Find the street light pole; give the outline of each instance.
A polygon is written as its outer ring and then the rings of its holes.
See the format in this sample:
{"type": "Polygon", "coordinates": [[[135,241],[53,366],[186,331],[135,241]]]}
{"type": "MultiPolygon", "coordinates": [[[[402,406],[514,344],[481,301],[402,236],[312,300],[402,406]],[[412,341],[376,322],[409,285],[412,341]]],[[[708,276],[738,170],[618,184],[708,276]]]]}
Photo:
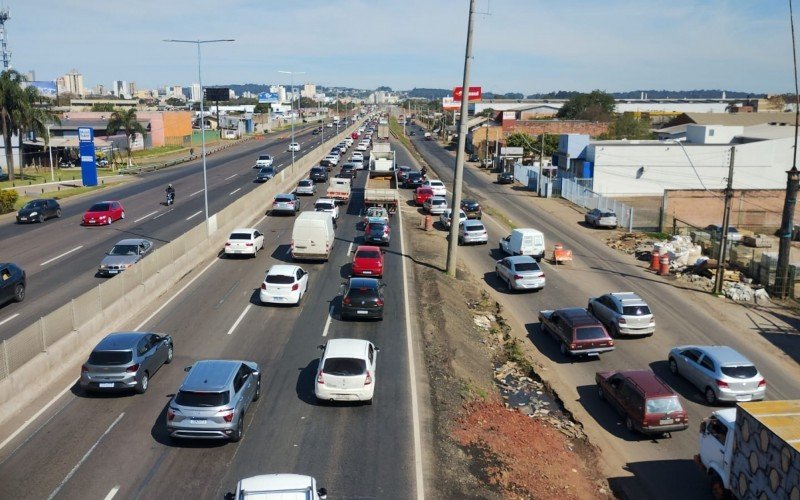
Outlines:
{"type": "Polygon", "coordinates": [[[51,175],[51,182],[55,182],[54,171],[52,151],[52,146],[50,142],[50,129],[51,125],[49,123],[47,126],[47,137],[49,153],[49,159],[51,175]]]}
{"type": "Polygon", "coordinates": [[[209,43],[234,42],[234,39],[196,40],[186,40],[168,39],[164,42],[175,43],[187,43],[196,44],[198,57],[198,83],[200,87],[200,113],[201,135],[201,150],[203,177],[204,208],[207,236],[210,236],[211,232],[209,217],[208,192],[206,154],[205,131],[204,102],[204,92],[202,82],[202,70],[201,45],[209,43]]]}
{"type": "Polygon", "coordinates": [[[450,216],[450,236],[447,260],[447,274],[452,277],[456,276],[460,203],[461,202],[465,147],[468,121],[469,84],[470,64],[472,56],[472,41],[475,7],[475,0],[470,0],[468,26],[461,99],[461,112],[457,153],[453,186],[453,198],[450,216]]]}
{"type": "Polygon", "coordinates": [[[290,105],[292,113],[291,128],[291,141],[290,145],[292,161],[292,171],[294,171],[295,157],[295,150],[294,146],[295,140],[295,122],[294,107],[293,105],[295,97],[293,78],[295,74],[305,74],[305,72],[300,72],[286,71],[280,70],[277,72],[290,75],[291,89],[291,95],[290,105]]]}

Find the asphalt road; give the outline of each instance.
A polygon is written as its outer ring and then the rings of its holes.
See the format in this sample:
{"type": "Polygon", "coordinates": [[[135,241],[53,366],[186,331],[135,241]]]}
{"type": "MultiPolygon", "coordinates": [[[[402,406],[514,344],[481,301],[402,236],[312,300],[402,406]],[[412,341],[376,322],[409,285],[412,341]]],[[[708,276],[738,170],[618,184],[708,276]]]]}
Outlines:
{"type": "MultiPolygon", "coordinates": [[[[561,242],[574,253],[574,263],[556,268],[547,262],[543,266],[547,280],[546,288],[538,293],[508,293],[494,275],[494,262],[503,257],[497,249],[499,240],[511,231],[492,217],[484,216],[490,239],[488,245],[459,247],[459,257],[470,270],[486,283],[537,351],[537,360],[547,370],[541,373],[551,383],[567,406],[583,424],[593,443],[600,446],[602,466],[609,472],[612,487],[626,492],[630,498],[670,499],[675,498],[710,498],[709,486],[691,459],[697,452],[697,434],[700,421],[716,409],[705,404],[701,394],[691,384],[669,372],[666,359],[670,347],[683,344],[727,344],[750,358],[766,378],[768,399],[800,399],[800,387],[797,383],[800,369],[796,363],[756,332],[752,325],[733,325],[735,320],[705,305],[696,292],[681,289],[638,268],[631,257],[611,249],[587,232],[594,230],[582,226],[582,214],[549,209],[540,203],[534,208],[527,190],[494,184],[495,177],[469,165],[464,172],[465,198],[474,198],[501,211],[519,227],[534,227],[544,232],[549,251],[555,242],[561,242]],[[595,360],[567,358],[561,355],[553,338],[541,334],[537,318],[539,310],[575,306],[586,307],[588,297],[602,294],[611,291],[634,291],[649,303],[656,317],[657,331],[651,338],[618,340],[616,350],[595,360]],[[650,439],[629,434],[617,414],[597,397],[594,379],[596,371],[649,368],[673,387],[680,395],[690,415],[690,428],[665,439],[650,439]]],[[[424,141],[419,133],[412,140],[427,161],[451,189],[455,158],[433,141],[424,141]]],[[[398,160],[401,164],[415,164],[401,148],[398,160]]]]}
{"type": "MultiPolygon", "coordinates": [[[[66,199],[62,204],[62,219],[51,219],[42,224],[16,224],[14,217],[5,217],[0,225],[0,261],[13,261],[27,272],[27,295],[25,301],[0,306],[0,340],[6,339],[51,311],[102,282],[106,278],[95,276],[100,261],[116,242],[125,238],[142,237],[153,241],[156,249],[203,221],[204,210],[202,164],[198,161],[143,175],[132,181],[75,199],[66,199]],[[102,200],[117,200],[123,202],[126,218],[104,227],[81,227],[80,223],[83,212],[94,203],[102,200]],[[164,206],[165,188],[171,182],[176,188],[176,203],[169,207],[164,206]]],[[[252,167],[259,153],[270,153],[275,159],[275,165],[280,168],[291,164],[291,153],[286,150],[291,139],[288,131],[268,135],[265,140],[253,140],[207,158],[209,214],[215,213],[240,196],[258,187],[253,181],[258,171],[252,167]]],[[[300,158],[321,142],[320,136],[312,135],[310,127],[296,133],[296,140],[301,143],[301,151],[294,154],[300,158]]]]}
{"type": "MultiPolygon", "coordinates": [[[[402,274],[399,251],[399,219],[392,220],[394,238],[386,255],[385,319],[380,322],[342,322],[338,317],[340,284],[349,273],[350,252],[362,238],[359,226],[366,174],[361,172],[350,205],[342,208],[332,255],[328,263],[300,263],[310,274],[309,292],[300,307],[267,307],[258,302],[258,289],[268,266],[289,261],[289,247],[294,216],[266,217],[256,225],[266,236],[265,249],[254,259],[215,259],[195,281],[187,283],[162,310],[143,310],[130,328],[143,321],[141,329],[172,334],[175,345],[175,360],[154,375],[147,393],[86,397],[74,388],[53,405],[58,411],[42,419],[0,451],[0,498],[221,498],[240,478],[263,473],[289,472],[313,475],[330,493],[329,498],[413,498],[415,490],[414,462],[402,274]],[[246,415],[246,433],[240,443],[199,441],[173,442],[167,438],[164,422],[167,404],[185,376],[182,368],[207,357],[258,361],[262,368],[262,396],[246,415]],[[312,391],[319,352],[317,346],[329,338],[368,338],[382,349],[378,355],[375,403],[371,406],[317,404],[312,391]]],[[[314,198],[302,198],[307,208],[314,198]]]]}

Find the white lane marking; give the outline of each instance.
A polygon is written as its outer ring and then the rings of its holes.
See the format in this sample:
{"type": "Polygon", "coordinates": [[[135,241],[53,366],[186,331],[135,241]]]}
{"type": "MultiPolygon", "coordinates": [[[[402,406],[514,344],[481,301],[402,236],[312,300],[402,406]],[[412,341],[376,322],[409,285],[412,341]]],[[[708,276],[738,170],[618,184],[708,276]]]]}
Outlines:
{"type": "MultiPolygon", "coordinates": [[[[1,326],[9,321],[10,321],[19,316],[19,313],[15,313],[15,314],[1,321],[0,322],[0,326],[1,326]]],[[[0,448],[2,448],[1,445],[0,448]]]]}
{"type": "Polygon", "coordinates": [[[421,437],[417,387],[416,388],[417,379],[415,371],[415,362],[409,306],[408,290],[406,284],[409,279],[406,266],[406,256],[402,225],[402,210],[397,210],[398,215],[400,232],[400,243],[401,261],[403,276],[403,288],[405,323],[407,346],[407,354],[409,358],[410,395],[411,399],[413,431],[415,472],[417,499],[421,500],[425,498],[424,491],[423,460],[422,453],[421,437]]]}
{"type": "Polygon", "coordinates": [[[142,329],[145,324],[147,323],[167,306],[184,291],[206,272],[214,264],[220,260],[218,259],[214,259],[194,277],[176,293],[169,299],[165,302],[150,315],[138,325],[134,329],[134,331],[138,331],[142,329]]]}
{"type": "Polygon", "coordinates": [[[236,193],[242,189],[243,188],[238,188],[228,194],[231,195],[232,195],[236,193]]]}
{"type": "Polygon", "coordinates": [[[322,336],[325,337],[327,336],[330,326],[334,308],[332,305],[329,310],[329,313],[326,320],[326,323],[323,330],[322,336]]]}
{"type": "Polygon", "coordinates": [[[60,258],[70,254],[82,248],[83,248],[84,245],[80,245],[59,255],[46,261],[41,263],[40,266],[44,266],[60,258]]]}
{"type": "Polygon", "coordinates": [[[231,335],[243,319],[252,306],[252,304],[248,304],[246,307],[234,323],[230,328],[227,333],[227,335],[231,335]]]}
{"type": "Polygon", "coordinates": [[[238,175],[239,174],[234,174],[230,176],[226,178],[225,179],[225,180],[229,180],[238,175]]]}
{"type": "Polygon", "coordinates": [[[112,500],[120,489],[120,485],[117,485],[111,489],[104,499],[105,500],[112,500]]]}
{"type": "Polygon", "coordinates": [[[190,194],[190,197],[203,192],[205,190],[201,189],[200,190],[193,192],[195,193],[190,194]]]}
{"type": "Polygon", "coordinates": [[[153,215],[157,213],[157,211],[154,211],[133,221],[136,223],[153,215]]]}
{"type": "Polygon", "coordinates": [[[278,168],[282,167],[284,164],[280,163],[282,164],[278,164],[277,167],[278,168]]]}
{"type": "Polygon", "coordinates": [[[77,470],[86,460],[89,456],[99,444],[104,437],[109,434],[116,424],[124,417],[125,413],[124,412],[119,415],[86,453],[61,482],[57,488],[52,492],[48,498],[48,500],[52,500],[60,491],[63,487],[71,478],[77,470]]]}
{"type": "Polygon", "coordinates": [[[202,213],[202,210],[200,210],[185,219],[187,221],[193,218],[202,213]]]}
{"type": "MultiPolygon", "coordinates": [[[[34,415],[30,417],[14,432],[3,441],[0,445],[0,451],[18,435],[25,429],[51,406],[74,386],[76,380],[72,380],[65,388],[43,407],[37,411],[34,415]]],[[[53,418],[51,417],[48,422],[53,418]]]]}
{"type": "Polygon", "coordinates": [[[351,241],[348,247],[348,250],[346,255],[350,255],[352,251],[353,243],[352,241],[351,241]]]}
{"type": "Polygon", "coordinates": [[[154,217],[153,220],[155,220],[175,210],[173,208],[154,217]]]}

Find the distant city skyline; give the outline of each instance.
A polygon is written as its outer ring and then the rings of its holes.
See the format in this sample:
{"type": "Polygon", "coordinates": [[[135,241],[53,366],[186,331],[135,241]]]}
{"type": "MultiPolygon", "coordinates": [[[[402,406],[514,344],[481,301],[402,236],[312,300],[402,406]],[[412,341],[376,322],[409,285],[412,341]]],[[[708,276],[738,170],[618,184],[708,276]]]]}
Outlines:
{"type": "MultiPolygon", "coordinates": [[[[233,44],[203,46],[203,80],[206,85],[255,83],[289,85],[288,77],[278,70],[304,71],[296,86],[309,82],[321,86],[374,89],[385,84],[395,90],[418,88],[451,88],[461,83],[469,1],[386,0],[379,5],[358,0],[298,1],[267,5],[249,0],[231,0],[223,5],[209,0],[156,3],[139,0],[120,5],[86,0],[74,0],[47,6],[24,0],[6,0],[12,18],[7,25],[12,66],[23,74],[34,69],[38,80],[54,80],[74,68],[83,75],[86,89],[100,84],[108,88],[116,81],[135,82],[139,89],[194,84],[197,80],[197,54],[193,47],[163,43],[164,38],[236,38],[233,44]]],[[[733,2],[722,0],[695,0],[669,5],[649,0],[549,2],[542,0],[511,1],[478,0],[471,82],[495,93],[519,92],[526,95],[562,90],[623,92],[638,89],[726,89],[748,92],[785,93],[793,89],[788,6],[785,1],[733,2]]]]}

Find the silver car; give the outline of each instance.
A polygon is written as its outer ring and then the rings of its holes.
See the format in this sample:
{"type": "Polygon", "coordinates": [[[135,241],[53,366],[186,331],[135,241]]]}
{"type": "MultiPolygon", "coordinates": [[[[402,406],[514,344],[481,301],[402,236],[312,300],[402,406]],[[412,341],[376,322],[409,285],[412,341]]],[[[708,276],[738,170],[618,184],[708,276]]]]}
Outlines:
{"type": "Polygon", "coordinates": [[[271,210],[272,214],[285,213],[295,214],[300,211],[300,202],[296,195],[292,193],[286,194],[279,194],[274,197],[274,199],[271,210]]]}
{"type": "Polygon", "coordinates": [[[166,419],[166,424],[169,435],[174,438],[215,439],[227,439],[236,443],[242,438],[244,430],[244,416],[251,403],[259,399],[261,388],[261,372],[257,363],[248,361],[218,360],[202,360],[187,368],[188,373],[178,391],[169,403],[166,419]]]}
{"type": "Polygon", "coordinates": [[[478,220],[469,219],[460,223],[459,228],[458,242],[462,245],[475,243],[486,244],[488,243],[488,234],[484,225],[478,220]]]}
{"type": "Polygon", "coordinates": [[[147,391],[150,377],[164,364],[170,363],[173,358],[173,342],[171,336],[147,332],[122,332],[108,334],[92,351],[86,363],[82,365],[79,385],[86,392],[132,389],[141,394],[147,391]]]}
{"type": "Polygon", "coordinates": [[[588,302],[587,310],[602,322],[611,335],[615,337],[623,335],[652,335],[655,330],[655,319],[647,303],[636,294],[631,292],[620,292],[616,293],[608,293],[599,297],[591,297],[588,302]]]}
{"type": "Polygon", "coordinates": [[[118,242],[106,255],[102,260],[98,269],[98,274],[104,276],[112,276],[121,272],[130,267],[143,258],[153,247],[153,243],[145,239],[125,239],[118,242]]]}
{"type": "Polygon", "coordinates": [[[447,208],[447,201],[445,197],[439,196],[434,196],[427,199],[423,204],[423,209],[430,214],[442,214],[447,208]]]}
{"type": "Polygon", "coordinates": [[[543,289],[546,282],[544,273],[536,260],[530,256],[525,255],[521,256],[513,256],[507,257],[496,262],[495,269],[496,277],[500,280],[506,283],[508,291],[512,292],[516,290],[533,290],[537,291],[543,289]]]}
{"type": "Polygon", "coordinates": [[[668,361],[671,372],[682,376],[704,393],[707,404],[714,404],[719,401],[732,402],[763,400],[765,396],[766,382],[753,363],[732,348],[725,346],[703,346],[686,345],[673,348],[669,354],[668,361]]]}
{"type": "Polygon", "coordinates": [[[300,195],[316,195],[316,185],[312,179],[304,179],[299,182],[297,187],[295,190],[295,194],[300,195]]]}
{"type": "Polygon", "coordinates": [[[617,228],[618,220],[615,213],[607,210],[602,210],[595,208],[585,214],[585,224],[597,227],[617,228]]]}

